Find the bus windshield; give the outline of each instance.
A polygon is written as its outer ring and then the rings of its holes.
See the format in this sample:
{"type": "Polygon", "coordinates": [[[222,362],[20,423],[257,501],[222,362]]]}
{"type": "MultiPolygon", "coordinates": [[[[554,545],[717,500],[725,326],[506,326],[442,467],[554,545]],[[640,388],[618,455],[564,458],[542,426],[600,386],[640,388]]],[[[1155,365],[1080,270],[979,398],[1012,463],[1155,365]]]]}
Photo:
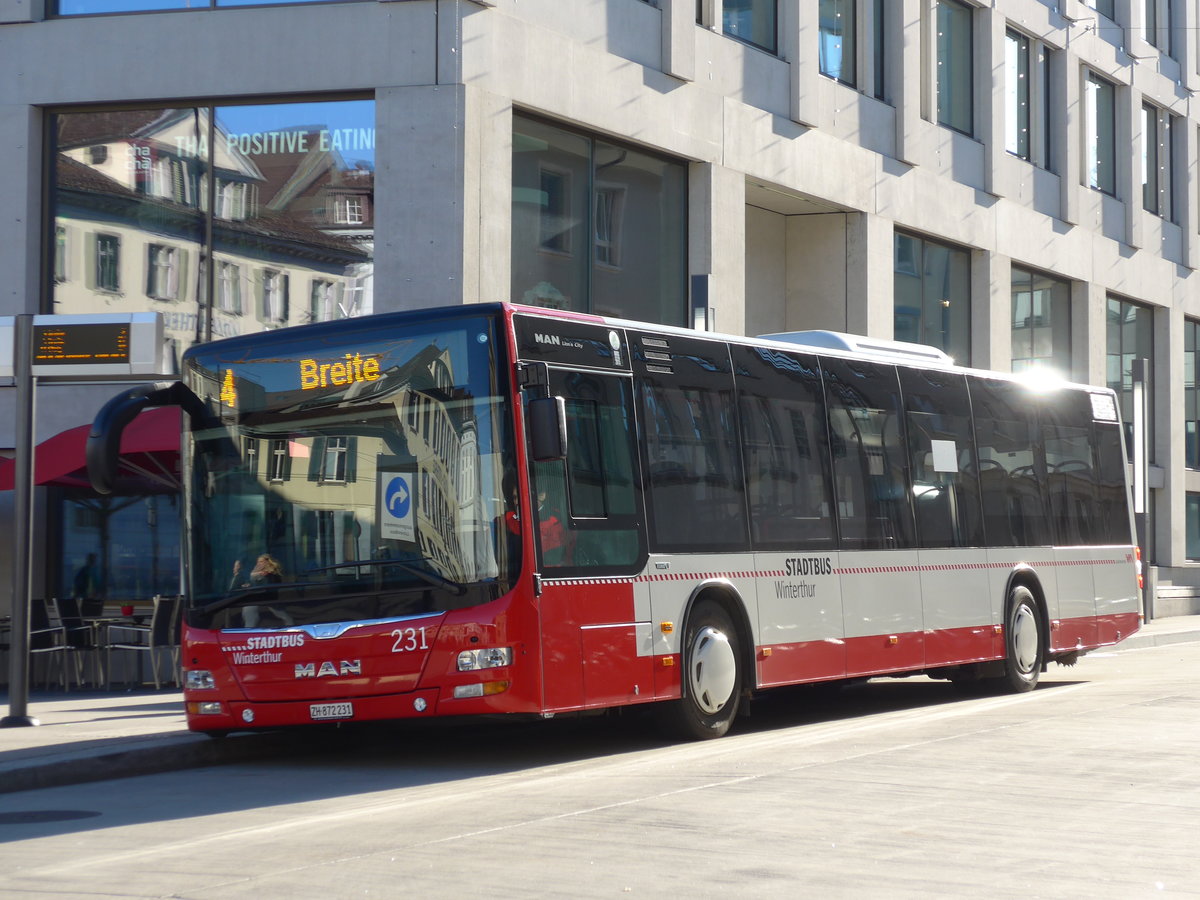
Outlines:
{"type": "Polygon", "coordinates": [[[354,322],[213,344],[190,352],[185,361],[188,385],[218,412],[219,427],[191,431],[189,621],[202,628],[272,628],[394,618],[474,605],[495,599],[514,582],[519,563],[511,510],[514,456],[510,408],[500,377],[503,349],[498,345],[493,321],[485,316],[424,322],[409,317],[396,326],[367,328],[354,322]]]}

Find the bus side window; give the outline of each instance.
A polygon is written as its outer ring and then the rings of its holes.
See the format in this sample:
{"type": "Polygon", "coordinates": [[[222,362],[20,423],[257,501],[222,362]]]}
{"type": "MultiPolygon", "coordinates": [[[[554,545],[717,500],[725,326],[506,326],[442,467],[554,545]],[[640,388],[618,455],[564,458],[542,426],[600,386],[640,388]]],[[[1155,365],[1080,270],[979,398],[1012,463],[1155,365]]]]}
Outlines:
{"type": "Polygon", "coordinates": [[[896,369],[892,365],[827,358],[822,359],[833,457],[833,472],[840,535],[843,549],[900,549],[914,546],[914,530],[907,460],[904,444],[902,408],[896,369]]]}
{"type": "Polygon", "coordinates": [[[905,405],[918,543],[921,548],[939,548],[981,546],[983,541],[978,467],[972,441],[970,408],[965,379],[962,374],[901,368],[900,376],[905,405]]]}
{"type": "Polygon", "coordinates": [[[1053,528],[1046,507],[1045,458],[1037,426],[1038,411],[1035,397],[1020,384],[977,376],[968,376],[979,464],[986,541],[989,546],[1048,546],[1054,542],[1053,528]]]}
{"type": "Polygon", "coordinates": [[[718,341],[674,337],[651,358],[634,355],[642,374],[639,386],[642,437],[644,444],[652,550],[670,552],[734,551],[749,548],[745,487],[728,346],[718,341]]]}
{"type": "Polygon", "coordinates": [[[575,372],[555,372],[550,389],[566,401],[567,459],[534,463],[534,507],[542,566],[565,573],[576,570],[625,572],[636,566],[642,553],[630,379],[575,372]]]}
{"type": "Polygon", "coordinates": [[[752,539],[756,548],[829,549],[836,543],[836,531],[832,516],[831,484],[825,408],[820,372],[816,357],[763,348],[732,346],[734,359],[752,539]]]}

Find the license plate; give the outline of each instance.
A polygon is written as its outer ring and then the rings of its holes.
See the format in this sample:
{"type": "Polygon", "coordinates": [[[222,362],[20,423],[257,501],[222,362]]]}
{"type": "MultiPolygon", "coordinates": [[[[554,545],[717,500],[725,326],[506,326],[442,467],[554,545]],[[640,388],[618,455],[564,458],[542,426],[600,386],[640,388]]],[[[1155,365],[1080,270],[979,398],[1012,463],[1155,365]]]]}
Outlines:
{"type": "Polygon", "coordinates": [[[310,704],[310,715],[312,720],[346,719],[353,717],[353,705],[349,702],[310,704]]]}

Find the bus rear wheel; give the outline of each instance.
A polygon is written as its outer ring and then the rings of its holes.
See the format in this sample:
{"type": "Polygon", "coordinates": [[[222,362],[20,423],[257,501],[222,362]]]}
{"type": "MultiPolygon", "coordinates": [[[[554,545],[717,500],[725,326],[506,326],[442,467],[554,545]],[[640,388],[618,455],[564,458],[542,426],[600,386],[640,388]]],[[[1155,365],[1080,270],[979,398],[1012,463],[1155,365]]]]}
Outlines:
{"type": "Polygon", "coordinates": [[[739,648],[739,634],[727,611],[715,602],[702,600],[689,618],[681,650],[683,670],[681,699],[666,704],[662,722],[670,735],[691,740],[711,739],[723,736],[729,729],[736,716],[741,698],[743,677],[739,648]]]}
{"type": "Polygon", "coordinates": [[[1015,586],[1010,595],[1005,631],[1006,658],[1005,663],[1005,674],[997,680],[998,686],[1014,693],[1029,692],[1037,686],[1046,652],[1046,642],[1038,605],[1029,589],[1023,586],[1015,586]]]}

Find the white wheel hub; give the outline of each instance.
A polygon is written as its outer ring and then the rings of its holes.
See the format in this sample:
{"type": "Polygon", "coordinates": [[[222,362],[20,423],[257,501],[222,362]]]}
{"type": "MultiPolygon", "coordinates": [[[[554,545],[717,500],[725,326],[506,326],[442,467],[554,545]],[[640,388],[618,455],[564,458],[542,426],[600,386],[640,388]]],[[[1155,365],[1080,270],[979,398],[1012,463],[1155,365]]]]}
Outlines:
{"type": "Polygon", "coordinates": [[[688,688],[697,706],[706,714],[713,714],[722,709],[731,698],[735,687],[737,670],[734,650],[727,635],[712,626],[706,626],[695,635],[689,659],[688,688]]]}
{"type": "Polygon", "coordinates": [[[1028,605],[1021,604],[1014,614],[1012,642],[1016,665],[1022,674],[1028,674],[1036,669],[1038,654],[1038,628],[1034,613],[1028,605]]]}

